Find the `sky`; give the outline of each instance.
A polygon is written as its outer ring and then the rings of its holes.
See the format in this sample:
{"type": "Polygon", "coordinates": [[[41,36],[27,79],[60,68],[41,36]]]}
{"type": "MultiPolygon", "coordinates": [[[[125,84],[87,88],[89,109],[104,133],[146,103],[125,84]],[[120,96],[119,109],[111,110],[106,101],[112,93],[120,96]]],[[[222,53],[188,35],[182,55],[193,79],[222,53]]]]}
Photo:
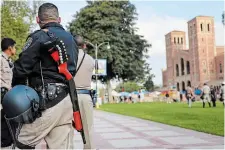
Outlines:
{"type": "MultiPolygon", "coordinates": [[[[223,26],[221,22],[221,15],[224,10],[224,1],[145,1],[137,0],[135,1],[131,1],[136,7],[138,15],[138,20],[136,21],[136,25],[139,29],[137,34],[143,35],[148,42],[152,44],[152,48],[149,49],[149,53],[150,57],[147,61],[152,68],[152,73],[156,76],[153,80],[156,85],[162,85],[162,74],[161,70],[166,68],[166,59],[165,38],[165,34],[166,34],[173,30],[180,30],[185,31],[187,37],[187,22],[195,17],[199,15],[210,16],[214,16],[215,25],[215,29],[216,45],[220,46],[224,45],[224,33],[223,26]]],[[[86,1],[57,1],[47,1],[54,3],[59,9],[60,15],[62,19],[62,24],[64,27],[73,19],[73,15],[83,7],[86,5],[86,1]]]]}

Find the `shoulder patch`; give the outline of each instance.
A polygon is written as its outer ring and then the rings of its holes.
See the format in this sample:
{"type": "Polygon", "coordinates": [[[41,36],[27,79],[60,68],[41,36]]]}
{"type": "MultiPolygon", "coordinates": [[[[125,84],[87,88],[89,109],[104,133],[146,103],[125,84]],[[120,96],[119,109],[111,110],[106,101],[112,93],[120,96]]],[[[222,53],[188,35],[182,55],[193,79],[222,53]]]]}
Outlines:
{"type": "Polygon", "coordinates": [[[22,51],[25,51],[31,44],[33,40],[32,37],[28,37],[28,38],[24,46],[22,51]]]}

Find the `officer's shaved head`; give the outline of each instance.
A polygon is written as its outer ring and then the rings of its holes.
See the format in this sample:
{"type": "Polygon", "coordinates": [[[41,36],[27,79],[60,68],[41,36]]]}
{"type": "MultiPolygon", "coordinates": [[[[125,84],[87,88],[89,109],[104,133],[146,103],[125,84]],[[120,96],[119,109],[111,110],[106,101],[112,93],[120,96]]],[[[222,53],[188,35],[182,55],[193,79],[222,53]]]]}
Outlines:
{"type": "Polygon", "coordinates": [[[58,9],[54,4],[50,3],[46,3],[42,4],[39,8],[38,12],[38,16],[40,20],[41,21],[46,22],[44,21],[57,20],[59,17],[58,9]]]}
{"type": "Polygon", "coordinates": [[[78,46],[82,46],[84,43],[83,37],[79,35],[75,36],[75,39],[78,46]]]}

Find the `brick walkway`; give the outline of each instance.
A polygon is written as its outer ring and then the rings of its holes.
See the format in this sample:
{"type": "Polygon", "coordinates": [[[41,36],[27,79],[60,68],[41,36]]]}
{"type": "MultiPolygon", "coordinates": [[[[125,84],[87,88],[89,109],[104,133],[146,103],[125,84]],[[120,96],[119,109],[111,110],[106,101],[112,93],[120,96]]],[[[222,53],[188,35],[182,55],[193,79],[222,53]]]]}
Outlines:
{"type": "MultiPolygon", "coordinates": [[[[94,121],[95,125],[95,133],[94,135],[95,145],[97,149],[143,149],[160,149],[164,148],[169,149],[224,149],[224,137],[216,136],[177,127],[166,125],[163,124],[131,117],[116,114],[100,111],[95,111],[95,117],[94,121]]],[[[82,149],[83,147],[80,135],[75,131],[74,148],[78,149],[82,149]]],[[[43,149],[43,145],[37,146],[43,149]]]]}

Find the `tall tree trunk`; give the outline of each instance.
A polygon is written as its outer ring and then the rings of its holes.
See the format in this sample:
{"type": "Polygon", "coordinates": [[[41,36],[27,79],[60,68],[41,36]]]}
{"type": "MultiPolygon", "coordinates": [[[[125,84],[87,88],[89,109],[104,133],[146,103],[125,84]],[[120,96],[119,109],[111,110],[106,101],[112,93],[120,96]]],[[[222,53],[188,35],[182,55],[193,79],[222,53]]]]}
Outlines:
{"type": "Polygon", "coordinates": [[[107,85],[108,99],[111,104],[113,102],[112,93],[112,89],[110,79],[108,79],[107,81],[107,85]]]}

